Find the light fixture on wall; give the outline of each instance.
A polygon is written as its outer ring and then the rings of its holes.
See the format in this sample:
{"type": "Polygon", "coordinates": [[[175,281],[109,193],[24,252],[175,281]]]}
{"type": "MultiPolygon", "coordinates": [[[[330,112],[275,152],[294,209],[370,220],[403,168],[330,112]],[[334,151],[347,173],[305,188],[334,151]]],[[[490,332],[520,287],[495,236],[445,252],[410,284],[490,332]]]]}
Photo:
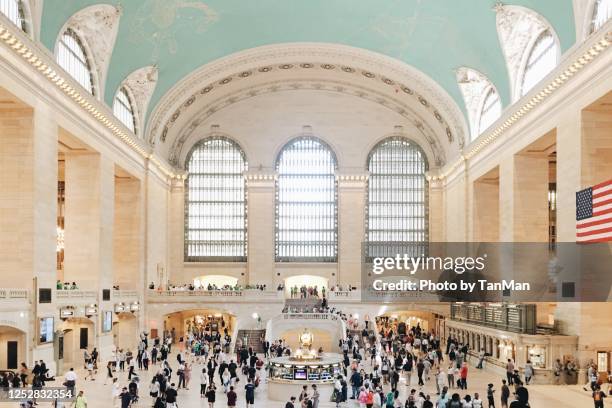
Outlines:
{"type": "Polygon", "coordinates": [[[65,246],[64,235],[64,229],[57,225],[56,230],[56,252],[60,252],[64,250],[65,246]]]}

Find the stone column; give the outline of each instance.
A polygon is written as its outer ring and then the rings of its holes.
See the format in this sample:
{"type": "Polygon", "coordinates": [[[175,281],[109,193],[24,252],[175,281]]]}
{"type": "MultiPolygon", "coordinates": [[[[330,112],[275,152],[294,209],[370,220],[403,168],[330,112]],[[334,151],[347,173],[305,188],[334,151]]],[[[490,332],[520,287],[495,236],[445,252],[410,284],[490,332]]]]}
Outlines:
{"type": "Polygon", "coordinates": [[[442,180],[432,180],[429,181],[429,238],[430,242],[443,242],[445,237],[444,226],[444,188],[442,180]]]}
{"type": "Polygon", "coordinates": [[[362,172],[349,174],[344,173],[338,174],[338,267],[336,281],[344,287],[348,285],[361,286],[361,276],[362,244],[365,238],[365,211],[367,188],[367,173],[362,172]]]}
{"type": "MultiPolygon", "coordinates": [[[[184,276],[183,269],[185,249],[184,243],[185,223],[185,187],[183,179],[172,180],[170,195],[169,226],[169,238],[168,242],[169,248],[169,269],[172,273],[173,282],[187,282],[187,278],[184,276]]],[[[165,284],[154,279],[155,285],[165,284]]]]}
{"type": "Polygon", "coordinates": [[[247,217],[248,227],[248,252],[247,283],[264,283],[270,288],[274,288],[284,277],[275,278],[275,182],[276,174],[272,171],[267,172],[249,172],[245,175],[247,182],[247,189],[248,211],[247,217]]]}
{"type": "Polygon", "coordinates": [[[66,281],[77,283],[79,289],[93,290],[112,289],[113,270],[114,185],[114,162],[98,153],[67,153],[65,168],[65,247],[64,276],[66,281]]]}
{"type": "Polygon", "coordinates": [[[114,284],[119,285],[120,289],[126,289],[137,290],[141,289],[140,284],[144,278],[143,274],[142,255],[142,195],[141,182],[137,178],[122,175],[116,177],[115,184],[114,229],[113,249],[114,259],[113,268],[114,284]]]}
{"type": "Polygon", "coordinates": [[[549,161],[547,156],[541,155],[534,155],[523,154],[514,156],[514,181],[513,186],[514,194],[513,203],[514,221],[513,225],[514,233],[513,242],[548,242],[548,196],[549,174],[549,161]]]}

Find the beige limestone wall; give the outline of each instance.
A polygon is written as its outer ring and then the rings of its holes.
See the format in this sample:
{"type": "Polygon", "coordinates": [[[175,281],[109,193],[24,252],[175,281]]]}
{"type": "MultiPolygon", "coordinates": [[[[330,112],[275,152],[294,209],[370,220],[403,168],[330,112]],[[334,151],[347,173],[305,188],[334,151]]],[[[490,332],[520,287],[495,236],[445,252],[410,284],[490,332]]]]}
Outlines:
{"type": "Polygon", "coordinates": [[[514,211],[514,231],[513,242],[548,242],[548,227],[549,223],[548,208],[549,166],[547,157],[524,155],[520,154],[514,156],[514,211]]]}
{"type": "Polygon", "coordinates": [[[142,244],[141,217],[141,185],[140,180],[130,177],[124,177],[116,176],[115,181],[115,195],[114,210],[113,253],[114,257],[113,268],[113,285],[119,285],[120,289],[140,289],[142,279],[141,272],[142,268],[141,261],[142,244]]]}
{"type": "Polygon", "coordinates": [[[79,288],[91,290],[108,289],[112,288],[113,272],[113,236],[115,187],[114,172],[114,163],[106,157],[96,153],[67,153],[65,157],[65,246],[64,277],[66,281],[76,282],[79,288]]]}
{"type": "Polygon", "coordinates": [[[172,273],[171,281],[177,283],[182,283],[190,281],[190,273],[184,269],[184,225],[185,221],[184,216],[184,197],[185,191],[183,181],[181,180],[174,183],[171,188],[170,195],[170,203],[168,219],[168,228],[170,240],[168,240],[169,250],[169,269],[172,273]]]}
{"type": "Polygon", "coordinates": [[[429,181],[429,236],[431,242],[443,242],[445,238],[444,207],[445,193],[442,183],[435,181],[429,181]]]}
{"type": "Polygon", "coordinates": [[[29,284],[34,276],[32,253],[34,245],[34,221],[33,186],[35,174],[34,159],[34,133],[33,110],[24,106],[18,106],[12,109],[0,109],[0,175],[3,187],[3,193],[1,197],[0,228],[3,232],[0,236],[0,287],[24,287],[29,284]]]}
{"type": "MultiPolygon", "coordinates": [[[[169,186],[159,180],[155,175],[150,174],[147,176],[146,203],[146,282],[158,282],[158,271],[163,270],[167,277],[168,269],[168,250],[169,246],[168,233],[169,199],[169,186]]],[[[172,237],[172,239],[180,239],[182,242],[182,237],[172,237]]]]}
{"type": "Polygon", "coordinates": [[[365,238],[365,210],[367,190],[367,184],[365,180],[344,180],[340,179],[338,186],[338,271],[335,277],[330,280],[330,285],[337,283],[352,283],[356,286],[361,286],[358,284],[361,280],[362,244],[365,238]]]}
{"type": "Polygon", "coordinates": [[[255,284],[260,283],[272,287],[276,279],[275,272],[275,248],[274,244],[275,224],[275,181],[271,176],[264,180],[249,180],[247,183],[248,205],[248,249],[247,282],[255,284]]]}
{"type": "Polygon", "coordinates": [[[499,201],[500,192],[498,175],[498,171],[496,175],[492,175],[490,179],[484,177],[473,182],[473,242],[495,242],[499,241],[500,232],[499,231],[500,220],[499,209],[500,205],[499,201]]]}

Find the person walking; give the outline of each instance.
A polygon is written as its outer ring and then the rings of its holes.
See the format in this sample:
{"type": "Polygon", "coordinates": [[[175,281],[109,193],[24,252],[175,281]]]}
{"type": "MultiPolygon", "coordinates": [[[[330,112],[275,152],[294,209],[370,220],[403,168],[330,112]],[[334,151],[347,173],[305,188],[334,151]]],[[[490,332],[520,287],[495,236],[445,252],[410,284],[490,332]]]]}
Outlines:
{"type": "Polygon", "coordinates": [[[110,360],[107,364],[107,373],[105,377],[104,385],[106,385],[108,380],[110,379],[111,382],[114,382],[113,369],[112,363],[110,360]]]}
{"type": "Polygon", "coordinates": [[[255,393],[255,386],[252,381],[250,378],[245,386],[245,392],[246,406],[247,408],[252,407],[253,407],[254,403],[255,393]]]}
{"type": "Polygon", "coordinates": [[[510,396],[510,390],[507,384],[506,380],[502,380],[501,395],[501,407],[504,408],[508,408],[508,400],[510,396]]]}
{"type": "Polygon", "coordinates": [[[84,391],[80,390],[72,406],[75,408],[87,408],[87,400],[84,395],[84,391]]]}
{"type": "Polygon", "coordinates": [[[177,399],[178,393],[175,387],[175,383],[171,383],[170,387],[166,389],[165,393],[166,397],[166,408],[177,408],[177,399]]]}
{"type": "Polygon", "coordinates": [[[73,368],[69,368],[71,369],[65,374],[64,379],[64,384],[69,391],[71,391],[71,393],[74,397],[76,384],[77,376],[77,375],[73,368]]]}
{"type": "Polygon", "coordinates": [[[510,385],[514,384],[513,383],[514,364],[511,359],[509,359],[507,360],[506,369],[506,373],[508,384],[510,385]]]}
{"type": "Polygon", "coordinates": [[[466,362],[463,362],[460,371],[460,379],[461,389],[466,390],[467,388],[468,367],[466,362]]]}
{"type": "Polygon", "coordinates": [[[214,406],[216,399],[216,388],[213,382],[211,382],[206,393],[206,396],[209,408],[214,408],[214,406]]]}
{"type": "Polygon", "coordinates": [[[606,398],[606,394],[602,391],[600,386],[596,384],[594,391],[592,392],[592,396],[594,403],[594,408],[604,408],[604,403],[603,399],[606,398]]]}
{"type": "Polygon", "coordinates": [[[527,360],[524,370],[525,382],[528,386],[534,374],[534,369],[532,364],[530,360],[527,360]]]}
{"type": "MultiPolygon", "coordinates": [[[[311,396],[313,408],[318,408],[320,396],[320,394],[319,392],[316,384],[313,384],[312,387],[312,398],[311,396]]],[[[372,406],[368,407],[371,408],[371,407],[372,406]]]]}
{"type": "Polygon", "coordinates": [[[206,394],[206,389],[209,383],[209,377],[205,368],[203,368],[200,374],[200,398],[204,398],[206,394]]]}
{"type": "Polygon", "coordinates": [[[237,399],[237,395],[234,390],[234,387],[232,386],[231,385],[227,394],[227,404],[228,408],[232,408],[236,406],[237,399]]]}
{"type": "Polygon", "coordinates": [[[289,401],[285,404],[285,408],[295,408],[295,402],[296,398],[295,396],[291,396],[289,401]]]}

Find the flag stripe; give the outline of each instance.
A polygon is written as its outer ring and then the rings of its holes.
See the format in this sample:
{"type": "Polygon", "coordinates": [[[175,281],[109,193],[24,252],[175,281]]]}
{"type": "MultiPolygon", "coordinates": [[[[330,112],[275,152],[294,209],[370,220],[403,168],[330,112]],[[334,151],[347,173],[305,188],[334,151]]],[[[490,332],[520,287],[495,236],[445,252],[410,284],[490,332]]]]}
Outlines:
{"type": "Polygon", "coordinates": [[[586,220],[589,222],[582,222],[577,225],[577,228],[580,229],[587,228],[592,226],[599,225],[612,221],[612,213],[610,214],[606,214],[599,217],[593,217],[586,220]]]}
{"type": "Polygon", "coordinates": [[[577,233],[578,236],[585,236],[584,234],[595,233],[599,230],[612,227],[612,217],[606,220],[593,224],[595,225],[586,226],[582,226],[580,227],[578,232],[577,233]]]}
{"type": "Polygon", "coordinates": [[[577,232],[577,236],[580,237],[590,236],[595,234],[599,234],[610,233],[610,236],[612,236],[612,225],[608,227],[599,229],[593,229],[592,231],[584,232],[577,232]]]}
{"type": "Polygon", "coordinates": [[[594,198],[593,196],[593,201],[594,207],[608,204],[612,203],[612,195],[608,194],[605,194],[607,195],[598,198],[594,198]]]}
{"type": "Polygon", "coordinates": [[[593,189],[598,189],[607,186],[612,186],[612,179],[598,184],[594,186],[593,185],[593,189]]]}
{"type": "Polygon", "coordinates": [[[612,209],[612,204],[606,204],[608,205],[601,206],[597,208],[597,211],[593,211],[593,216],[597,216],[605,214],[611,211],[612,209]]]}
{"type": "Polygon", "coordinates": [[[612,192],[612,184],[606,186],[598,188],[593,187],[593,194],[600,194],[605,192],[608,191],[612,192]]]}

